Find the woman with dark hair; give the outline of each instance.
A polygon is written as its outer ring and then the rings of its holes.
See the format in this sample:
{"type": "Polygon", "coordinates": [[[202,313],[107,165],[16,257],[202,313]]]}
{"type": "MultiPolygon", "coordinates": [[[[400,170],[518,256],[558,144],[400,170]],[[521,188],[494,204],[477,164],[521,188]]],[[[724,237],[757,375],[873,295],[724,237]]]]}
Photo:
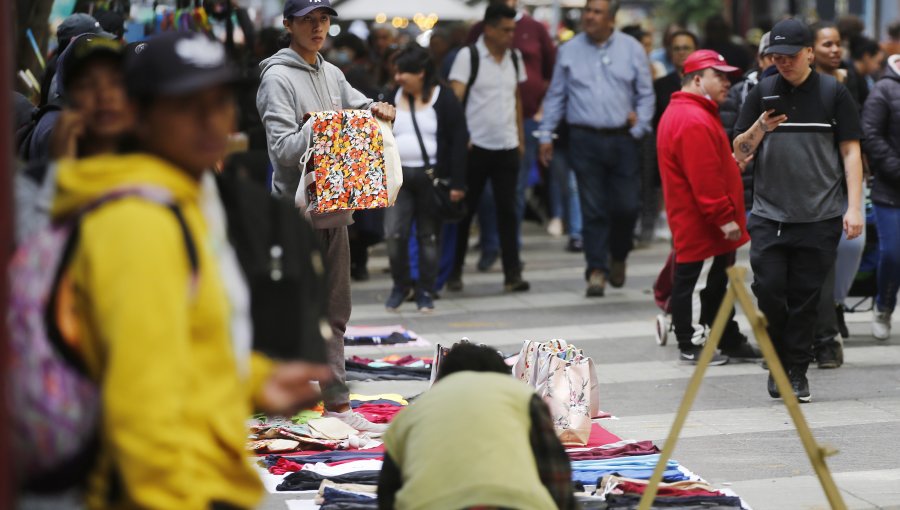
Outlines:
{"type": "Polygon", "coordinates": [[[451,199],[457,202],[465,197],[465,162],[468,138],[463,110],[450,87],[439,85],[437,74],[428,50],[413,43],[397,53],[394,60],[398,90],[391,96],[397,108],[394,132],[403,168],[404,183],[394,206],[385,211],[385,234],[393,282],[393,289],[386,303],[386,309],[396,311],[414,289],[418,311],[429,312],[434,309],[433,296],[438,266],[438,241],[441,224],[433,198],[432,181],[435,177],[450,179],[451,199]],[[410,274],[408,246],[413,219],[416,224],[419,276],[414,285],[410,274]]]}

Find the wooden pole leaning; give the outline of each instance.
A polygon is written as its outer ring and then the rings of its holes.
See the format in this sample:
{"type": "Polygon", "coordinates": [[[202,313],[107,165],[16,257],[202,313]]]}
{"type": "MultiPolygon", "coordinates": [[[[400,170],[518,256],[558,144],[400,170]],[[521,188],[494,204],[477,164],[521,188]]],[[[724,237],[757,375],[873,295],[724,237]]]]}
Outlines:
{"type": "Polygon", "coordinates": [[[764,316],[756,307],[744,283],[747,271],[744,267],[732,267],[727,270],[730,284],[714,322],[708,339],[691,378],[653,474],[639,503],[638,510],[650,510],[668,462],[671,458],[685,422],[698,393],[707,368],[718,346],[730,317],[732,309],[736,303],[743,309],[751,325],[755,337],[769,368],[803,445],[832,509],[845,510],[846,506],[827,466],[825,458],[838,452],[834,449],[818,446],[803,415],[796,397],[767,331],[767,322],[764,316]]]}

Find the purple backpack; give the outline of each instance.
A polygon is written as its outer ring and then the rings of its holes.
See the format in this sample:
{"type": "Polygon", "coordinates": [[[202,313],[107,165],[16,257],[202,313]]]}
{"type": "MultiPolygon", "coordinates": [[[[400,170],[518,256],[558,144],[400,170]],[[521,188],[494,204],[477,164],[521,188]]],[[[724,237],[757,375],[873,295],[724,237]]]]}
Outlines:
{"type": "Polygon", "coordinates": [[[100,393],[98,385],[89,378],[76,350],[69,346],[56,323],[56,300],[58,287],[77,241],[80,222],[84,215],[113,200],[137,196],[170,209],[178,220],[184,234],[193,273],[197,274],[197,255],[184,219],[168,191],[153,187],[120,188],[103,196],[64,220],[52,224],[37,232],[17,249],[9,268],[11,287],[8,323],[11,340],[9,376],[13,439],[13,459],[22,482],[46,488],[47,484],[34,481],[51,481],[54,487],[70,486],[82,480],[95,456],[99,439],[100,393]]]}

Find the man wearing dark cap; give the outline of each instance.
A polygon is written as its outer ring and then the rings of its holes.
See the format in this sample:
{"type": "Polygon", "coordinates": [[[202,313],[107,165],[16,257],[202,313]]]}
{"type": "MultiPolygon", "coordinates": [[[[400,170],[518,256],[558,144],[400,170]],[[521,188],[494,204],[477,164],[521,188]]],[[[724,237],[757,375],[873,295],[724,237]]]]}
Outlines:
{"type": "MultiPolygon", "coordinates": [[[[794,391],[801,403],[811,399],[806,373],[813,356],[812,349],[820,293],[826,276],[833,266],[842,229],[850,240],[862,234],[863,222],[860,207],[862,179],[860,140],[862,133],[856,105],[846,88],[832,77],[817,73],[810,67],[813,60],[812,36],[808,27],[798,20],[788,19],[777,23],[770,33],[770,46],[765,53],[773,55],[778,74],[764,79],[748,94],[735,128],[734,151],[739,160],[755,157],[754,196],[748,227],[752,241],[750,257],[754,276],[753,288],[760,308],[768,320],[768,330],[780,359],[787,371],[794,391]],[[767,101],[765,108],[763,98],[778,96],[767,101]]],[[[767,390],[774,399],[780,396],[770,375],[767,390]]]]}
{"type": "MultiPolygon", "coordinates": [[[[371,109],[374,115],[386,120],[393,120],[395,113],[393,107],[384,103],[376,103],[351,86],[339,68],[324,60],[320,52],[328,35],[332,17],[338,15],[328,0],[287,0],[284,7],[284,25],[290,35],[290,46],[261,62],[261,82],[257,97],[257,107],[265,128],[269,155],[274,167],[272,193],[293,203],[300,181],[301,174],[298,165],[309,144],[309,133],[301,133],[306,114],[315,112],[348,109],[371,109]]],[[[350,288],[350,252],[347,226],[352,223],[352,211],[339,211],[321,214],[313,212],[308,215],[319,239],[324,258],[328,261],[328,311],[332,337],[327,341],[329,361],[334,372],[333,384],[325,389],[326,416],[338,418],[360,431],[382,432],[386,426],[372,423],[350,409],[348,391],[344,383],[345,364],[343,338],[351,311],[350,288]]]]}
{"type": "Polygon", "coordinates": [[[90,15],[83,13],[76,13],[67,17],[57,28],[57,46],[56,53],[48,62],[41,84],[41,95],[40,106],[44,105],[56,98],[56,87],[54,79],[57,68],[58,57],[63,53],[71,41],[76,37],[83,34],[96,34],[110,38],[114,36],[103,30],[100,23],[90,15]]]}
{"type": "MultiPolygon", "coordinates": [[[[719,107],[726,99],[730,86],[729,75],[740,71],[737,67],[730,66],[721,55],[712,50],[694,51],[683,63],[682,90],[673,94],[658,126],[657,153],[668,219],[673,235],[676,260],[670,306],[682,364],[696,364],[727,287],[726,269],[734,264],[736,250],[748,241],[741,177],[726,134],[719,120],[719,107]],[[692,308],[693,292],[707,258],[713,258],[705,289],[700,292],[701,308],[699,325],[692,325],[692,308]]],[[[721,342],[722,355],[716,354],[710,364],[726,364],[730,358],[759,358],[760,354],[740,332],[732,314],[721,342]]]]}
{"type": "Polygon", "coordinates": [[[101,401],[95,462],[84,468],[86,501],[88,509],[114,508],[228,510],[256,508],[264,490],[255,469],[245,461],[246,418],[254,409],[281,414],[319,399],[311,380],[328,380],[328,366],[299,363],[274,363],[241,342],[232,320],[236,315],[233,289],[236,277],[222,255],[225,249],[208,217],[204,174],[226,154],[228,137],[234,128],[236,109],[232,84],[239,75],[227,62],[224,46],[202,34],[169,32],[152,39],[126,65],[126,87],[137,113],[136,142],[140,152],[66,161],[60,164],[53,218],[61,221],[116,189],[152,189],[169,197],[172,208],[140,196],[110,200],[80,219],[78,243],[66,268],[74,291],[72,320],[78,332],[77,353],[91,379],[98,382],[101,401]]]}

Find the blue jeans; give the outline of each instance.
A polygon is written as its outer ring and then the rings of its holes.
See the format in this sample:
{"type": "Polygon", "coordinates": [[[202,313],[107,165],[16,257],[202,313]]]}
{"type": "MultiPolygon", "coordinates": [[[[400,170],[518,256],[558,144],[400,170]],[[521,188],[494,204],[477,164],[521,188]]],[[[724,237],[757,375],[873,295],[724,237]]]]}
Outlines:
{"type": "Polygon", "coordinates": [[[549,188],[551,216],[555,218],[564,218],[570,238],[581,240],[582,236],[582,221],[581,210],[578,195],[578,187],[575,175],[569,163],[567,151],[563,149],[554,151],[550,166],[551,178],[549,182],[549,188]]]}
{"type": "Polygon", "coordinates": [[[876,204],[874,208],[879,242],[879,259],[877,273],[878,290],[876,300],[878,310],[884,312],[893,312],[896,306],[898,290],[900,286],[900,208],[889,207],[876,204]]]}
{"type": "Polygon", "coordinates": [[[633,234],[640,207],[639,143],[629,135],[603,135],[587,129],[572,126],[570,132],[569,160],[576,174],[583,221],[583,241],[588,275],[596,269],[608,273],[609,259],[624,261],[633,247],[633,234]]]}

